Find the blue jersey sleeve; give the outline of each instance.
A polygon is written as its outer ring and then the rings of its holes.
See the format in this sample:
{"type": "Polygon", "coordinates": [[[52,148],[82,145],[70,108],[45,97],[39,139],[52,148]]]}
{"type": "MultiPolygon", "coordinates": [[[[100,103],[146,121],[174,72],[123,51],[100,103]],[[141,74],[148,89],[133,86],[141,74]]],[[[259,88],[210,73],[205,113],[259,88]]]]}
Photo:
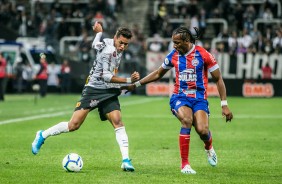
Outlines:
{"type": "Polygon", "coordinates": [[[162,68],[166,69],[170,69],[174,67],[174,66],[171,61],[172,61],[172,56],[174,55],[175,51],[174,49],[173,51],[168,54],[165,59],[163,63],[162,64],[162,68]]]}

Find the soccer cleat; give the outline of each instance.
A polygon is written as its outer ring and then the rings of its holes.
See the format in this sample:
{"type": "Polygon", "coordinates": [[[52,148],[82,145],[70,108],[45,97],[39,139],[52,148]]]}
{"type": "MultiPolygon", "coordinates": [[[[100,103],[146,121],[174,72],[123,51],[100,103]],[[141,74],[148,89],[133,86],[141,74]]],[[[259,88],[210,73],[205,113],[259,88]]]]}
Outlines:
{"type": "Polygon", "coordinates": [[[192,169],[190,165],[186,164],[188,165],[186,165],[181,169],[181,173],[186,174],[196,174],[196,171],[192,169]]]}
{"type": "Polygon", "coordinates": [[[45,138],[43,138],[42,133],[43,131],[41,130],[37,132],[36,135],[36,136],[32,144],[32,153],[35,155],[38,153],[42,145],[43,143],[44,145],[45,138]]]}
{"type": "Polygon", "coordinates": [[[131,160],[129,159],[124,159],[122,162],[121,167],[123,171],[128,171],[133,172],[135,169],[131,163],[131,160]]]}
{"type": "Polygon", "coordinates": [[[209,150],[205,150],[207,154],[208,162],[211,166],[215,167],[217,164],[217,156],[213,148],[213,147],[209,150]]]}

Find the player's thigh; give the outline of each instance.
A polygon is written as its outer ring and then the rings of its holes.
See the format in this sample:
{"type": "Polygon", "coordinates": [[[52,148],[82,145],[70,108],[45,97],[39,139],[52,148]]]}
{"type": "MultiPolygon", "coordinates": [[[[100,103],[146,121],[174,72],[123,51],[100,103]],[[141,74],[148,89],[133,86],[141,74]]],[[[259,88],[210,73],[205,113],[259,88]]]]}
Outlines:
{"type": "Polygon", "coordinates": [[[123,124],[121,120],[121,114],[120,105],[119,101],[117,97],[113,97],[109,99],[104,101],[99,105],[98,110],[99,110],[100,118],[102,121],[107,120],[109,120],[115,129],[116,128],[123,126],[123,124]]]}
{"type": "Polygon", "coordinates": [[[108,119],[114,128],[118,128],[124,126],[121,120],[121,112],[119,110],[115,110],[113,111],[112,111],[106,114],[107,119],[108,119]]]}
{"type": "Polygon", "coordinates": [[[197,110],[195,114],[194,112],[194,120],[193,124],[195,128],[195,130],[199,133],[206,133],[204,132],[208,131],[209,127],[209,118],[207,112],[203,110],[198,110],[198,112],[197,110]]]}
{"type": "Polygon", "coordinates": [[[90,110],[88,109],[80,109],[82,110],[78,110],[74,111],[74,112],[69,122],[69,126],[74,128],[75,129],[79,128],[80,126],[84,121],[88,114],[90,110]]]}
{"type": "Polygon", "coordinates": [[[187,128],[191,128],[193,121],[193,113],[191,108],[187,106],[182,106],[178,108],[177,113],[176,115],[179,120],[183,126],[187,128]]]}

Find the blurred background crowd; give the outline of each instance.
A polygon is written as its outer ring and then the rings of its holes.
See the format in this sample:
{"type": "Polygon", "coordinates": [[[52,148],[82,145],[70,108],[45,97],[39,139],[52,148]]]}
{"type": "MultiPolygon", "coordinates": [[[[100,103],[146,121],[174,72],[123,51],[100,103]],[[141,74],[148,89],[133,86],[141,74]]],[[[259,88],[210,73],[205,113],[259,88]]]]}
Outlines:
{"type": "MultiPolygon", "coordinates": [[[[76,71],[77,66],[84,67],[86,74],[95,55],[91,45],[94,35],[92,29],[93,22],[98,21],[102,23],[105,31],[104,37],[112,37],[117,27],[123,25],[130,27],[133,31],[134,37],[128,49],[124,55],[124,64],[122,64],[120,70],[122,74],[127,75],[126,71],[136,70],[144,74],[146,73],[146,52],[168,52],[172,47],[170,40],[173,29],[181,25],[188,26],[193,32],[193,27],[198,27],[201,31],[202,37],[197,43],[213,53],[222,52],[226,52],[232,54],[252,52],[269,54],[274,53],[281,53],[282,49],[282,28],[281,1],[277,0],[207,0],[203,1],[197,0],[146,0],[142,1],[136,0],[16,0],[0,0],[0,38],[3,41],[13,41],[20,37],[33,37],[41,39],[45,42],[45,47],[55,55],[56,61],[48,61],[49,65],[55,64],[72,63],[70,69],[75,79],[76,73],[81,73],[81,71],[76,71]]],[[[56,71],[54,75],[59,77],[53,80],[53,85],[57,79],[56,86],[61,84],[61,80],[60,75],[63,69],[53,70],[49,70],[49,76],[53,76],[50,71],[56,71]]],[[[62,91],[70,91],[69,87],[62,91]]],[[[85,76],[79,76],[84,80],[85,76]]]]}
{"type": "Polygon", "coordinates": [[[164,38],[170,37],[173,29],[181,24],[191,28],[198,27],[202,32],[202,37],[203,45],[210,51],[210,43],[213,38],[221,38],[224,44],[220,45],[217,49],[222,49],[227,52],[245,52],[249,51],[256,52],[265,52],[269,53],[282,51],[282,39],[281,2],[275,0],[251,1],[225,0],[220,1],[212,0],[201,1],[195,0],[186,1],[184,0],[177,0],[173,1],[159,0],[157,3],[157,11],[148,16],[150,28],[150,32],[149,36],[153,37],[155,34],[164,38]],[[227,26],[221,26],[225,22],[227,26]],[[219,21],[211,21],[217,19],[219,21]],[[211,22],[212,25],[207,25],[211,22]]]}

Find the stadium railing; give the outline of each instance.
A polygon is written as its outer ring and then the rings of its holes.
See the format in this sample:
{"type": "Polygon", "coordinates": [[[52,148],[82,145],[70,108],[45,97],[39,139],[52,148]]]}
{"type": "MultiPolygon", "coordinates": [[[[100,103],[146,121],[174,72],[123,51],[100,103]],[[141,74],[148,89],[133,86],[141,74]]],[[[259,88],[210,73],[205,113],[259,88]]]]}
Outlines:
{"type": "Polygon", "coordinates": [[[282,19],[267,19],[257,18],[259,19],[255,19],[254,22],[254,27],[257,31],[258,29],[258,24],[262,24],[260,23],[267,24],[274,24],[272,23],[276,24],[275,23],[278,25],[282,23],[282,19]]]}

